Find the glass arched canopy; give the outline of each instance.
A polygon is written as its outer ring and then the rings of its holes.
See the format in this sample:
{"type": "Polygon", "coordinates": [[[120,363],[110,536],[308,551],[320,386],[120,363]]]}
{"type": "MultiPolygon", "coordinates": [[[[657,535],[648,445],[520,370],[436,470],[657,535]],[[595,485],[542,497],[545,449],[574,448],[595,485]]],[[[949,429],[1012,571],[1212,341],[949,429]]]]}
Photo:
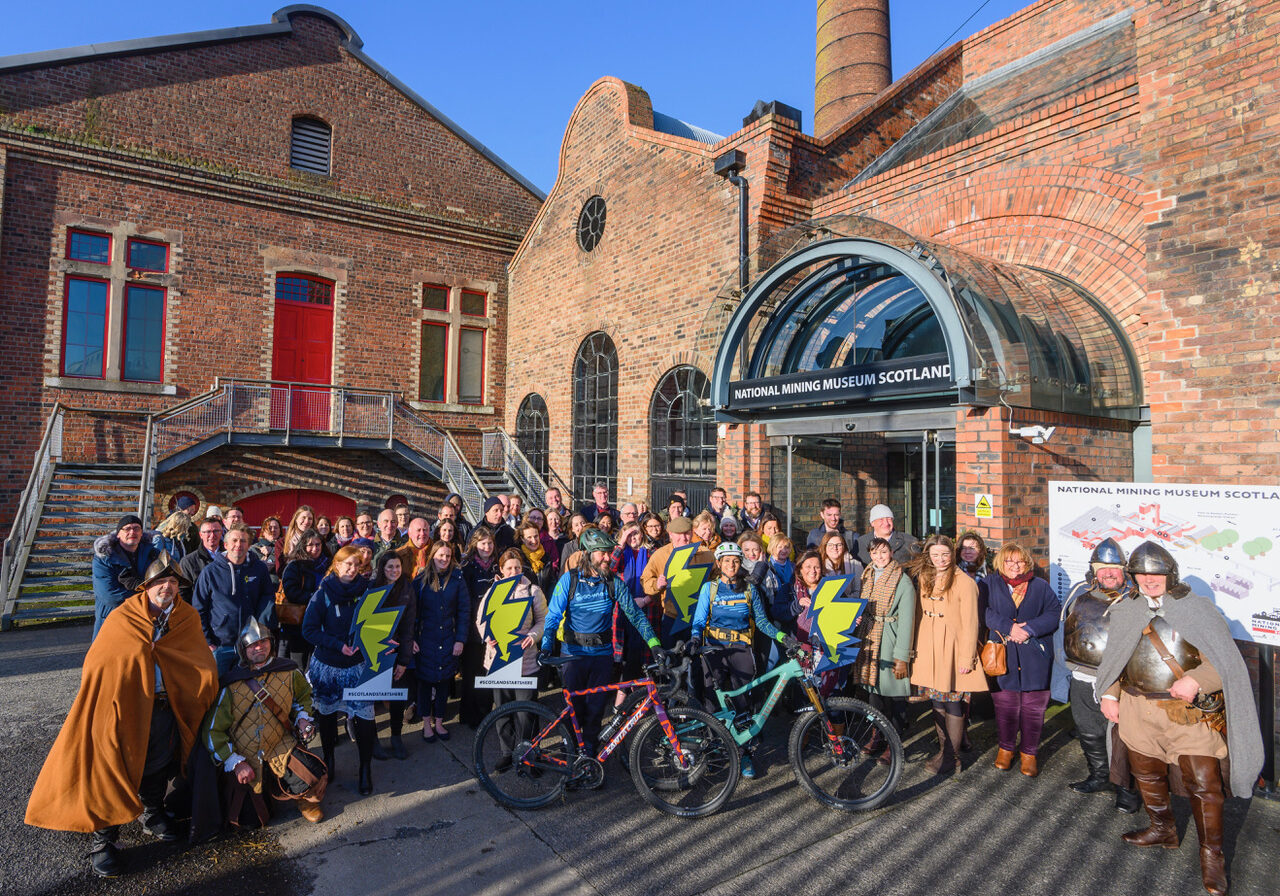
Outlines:
{"type": "Polygon", "coordinates": [[[1024,266],[996,262],[938,243],[927,242],[869,217],[843,216],[790,227],[760,248],[756,263],[772,265],[755,281],[726,324],[713,370],[712,399],[720,418],[740,420],[795,415],[796,411],[831,413],[884,402],[992,404],[1133,419],[1142,403],[1139,366],[1120,326],[1095,297],[1057,275],[1024,266]]]}

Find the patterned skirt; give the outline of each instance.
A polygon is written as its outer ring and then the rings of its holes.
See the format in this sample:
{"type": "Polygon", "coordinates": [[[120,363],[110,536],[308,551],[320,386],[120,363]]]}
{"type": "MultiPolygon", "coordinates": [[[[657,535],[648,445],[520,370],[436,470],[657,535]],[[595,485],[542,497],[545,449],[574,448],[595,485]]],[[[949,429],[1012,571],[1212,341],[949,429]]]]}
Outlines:
{"type": "Polygon", "coordinates": [[[306,676],[311,685],[314,708],[317,714],[330,714],[343,711],[350,717],[358,717],[372,721],[374,717],[374,703],[370,701],[343,700],[344,688],[356,687],[366,667],[365,661],[347,668],[334,667],[323,662],[312,655],[306,676]]]}

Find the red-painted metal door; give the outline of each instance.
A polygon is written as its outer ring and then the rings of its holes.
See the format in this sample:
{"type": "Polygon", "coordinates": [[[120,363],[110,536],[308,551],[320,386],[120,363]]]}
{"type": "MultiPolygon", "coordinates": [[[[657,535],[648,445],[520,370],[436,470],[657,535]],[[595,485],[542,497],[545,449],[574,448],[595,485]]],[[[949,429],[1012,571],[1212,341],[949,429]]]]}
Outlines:
{"type": "Polygon", "coordinates": [[[274,515],[282,520],[282,526],[286,526],[297,508],[302,505],[309,505],[317,516],[327,516],[332,522],[340,515],[355,516],[356,502],[352,499],[337,494],[311,489],[282,489],[241,499],[236,505],[242,510],[249,525],[256,527],[268,516],[274,515]]]}
{"type": "Polygon", "coordinates": [[[272,380],[303,384],[313,383],[327,388],[309,389],[305,385],[274,389],[272,396],[272,428],[283,429],[287,419],[289,428],[325,432],[330,428],[330,407],[328,386],[331,379],[333,337],[332,284],[318,279],[293,275],[277,277],[277,298],[275,308],[272,380]]]}

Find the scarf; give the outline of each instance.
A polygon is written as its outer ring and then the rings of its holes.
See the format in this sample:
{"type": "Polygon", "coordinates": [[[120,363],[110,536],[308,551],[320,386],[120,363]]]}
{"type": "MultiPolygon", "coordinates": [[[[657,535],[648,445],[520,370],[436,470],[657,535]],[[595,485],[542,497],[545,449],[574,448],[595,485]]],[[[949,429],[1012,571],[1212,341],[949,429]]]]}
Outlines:
{"type": "Polygon", "coordinates": [[[1001,577],[1012,589],[1017,586],[1023,586],[1030,582],[1034,577],[1034,571],[1032,570],[1013,578],[1001,573],[1001,577]]]}
{"type": "Polygon", "coordinates": [[[535,575],[539,574],[544,565],[543,561],[546,554],[546,549],[541,544],[535,549],[530,549],[529,547],[522,545],[522,551],[530,566],[535,575]]]}
{"type": "Polygon", "coordinates": [[[794,565],[791,560],[785,558],[781,561],[777,561],[772,559],[768,561],[771,567],[779,579],[781,585],[785,586],[791,584],[794,574],[794,565]]]}

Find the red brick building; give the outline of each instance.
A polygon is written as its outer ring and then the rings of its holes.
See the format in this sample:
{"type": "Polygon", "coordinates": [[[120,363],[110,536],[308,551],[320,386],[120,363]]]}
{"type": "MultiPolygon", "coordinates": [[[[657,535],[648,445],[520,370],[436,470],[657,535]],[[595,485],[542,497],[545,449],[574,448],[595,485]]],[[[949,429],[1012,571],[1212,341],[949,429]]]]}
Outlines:
{"type": "Polygon", "coordinates": [[[1273,322],[1280,243],[1277,239],[1277,76],[1264,61],[1280,30],[1275,4],[1042,1],[941,52],[889,84],[887,3],[819,1],[817,119],[812,136],[784,103],[759,103],[736,134],[714,136],[654,110],[643,88],[603,77],[578,102],[565,131],[558,179],[512,262],[509,357],[537,362],[508,365],[506,422],[521,442],[577,488],[604,477],[621,497],[661,499],[679,484],[701,495],[716,481],[733,494],[754,486],[778,507],[795,506],[794,530],[813,526],[817,499],[838,494],[853,528],[865,529],[866,510],[883,500],[905,514],[907,528],[977,529],[997,541],[1015,538],[1046,546],[1046,480],[1178,480],[1204,474],[1249,484],[1280,480],[1280,449],[1274,435],[1280,398],[1280,328],[1273,322]],[[946,376],[908,388],[769,400],[767,390],[815,372],[934,359],[950,366],[946,376]],[[746,271],[739,279],[739,188],[730,176],[746,181],[746,271]],[[765,398],[735,406],[731,384],[746,381],[765,398]],[[974,517],[976,494],[994,495],[994,518],[974,517]],[[1034,425],[1056,428],[1048,441],[1035,441],[1034,425]]]}
{"type": "MultiPolygon", "coordinates": [[[[128,464],[127,482],[75,492],[53,484],[51,495],[83,512],[95,504],[136,503],[150,433],[157,518],[185,490],[207,504],[243,504],[251,521],[309,499],[324,513],[382,504],[390,493],[405,494],[419,509],[443,497],[444,462],[469,451],[478,465],[479,430],[502,422],[506,398],[506,264],[544,197],[532,184],[365,54],[358,34],[341,18],[316,6],[289,6],[272,15],[270,24],[0,58],[0,288],[7,310],[0,324],[5,360],[0,404],[0,518],[28,526],[18,502],[37,456],[67,464],[128,464]]],[[[84,552],[92,522],[83,533],[59,543],[66,553],[84,552]]],[[[51,488],[34,476],[36,493],[51,488]]]]}

